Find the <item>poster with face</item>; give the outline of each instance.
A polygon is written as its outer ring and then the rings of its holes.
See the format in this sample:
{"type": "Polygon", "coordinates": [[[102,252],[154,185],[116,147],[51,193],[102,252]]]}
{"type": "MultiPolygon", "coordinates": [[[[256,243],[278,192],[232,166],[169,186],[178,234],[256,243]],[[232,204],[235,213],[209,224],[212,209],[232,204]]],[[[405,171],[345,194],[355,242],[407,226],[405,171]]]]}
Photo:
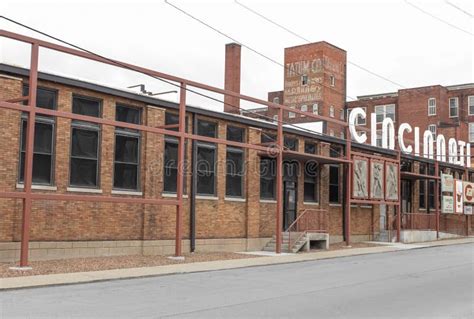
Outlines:
{"type": "Polygon", "coordinates": [[[463,192],[464,202],[467,203],[474,203],[474,183],[468,182],[463,182],[463,192]]]}
{"type": "Polygon", "coordinates": [[[398,174],[397,176],[398,165],[394,163],[387,162],[386,164],[385,189],[385,198],[388,200],[398,200],[398,174]]]}
{"type": "Polygon", "coordinates": [[[383,162],[373,160],[371,161],[370,184],[370,197],[373,199],[378,199],[383,200],[384,198],[384,193],[383,189],[384,181],[384,166],[383,162]]]}
{"type": "Polygon", "coordinates": [[[463,212],[463,201],[464,203],[463,196],[463,182],[460,180],[456,180],[455,183],[455,212],[458,213],[462,214],[463,212]]]}
{"type": "Polygon", "coordinates": [[[354,158],[353,165],[354,165],[353,170],[353,198],[368,198],[368,160],[361,158],[354,158]]]}

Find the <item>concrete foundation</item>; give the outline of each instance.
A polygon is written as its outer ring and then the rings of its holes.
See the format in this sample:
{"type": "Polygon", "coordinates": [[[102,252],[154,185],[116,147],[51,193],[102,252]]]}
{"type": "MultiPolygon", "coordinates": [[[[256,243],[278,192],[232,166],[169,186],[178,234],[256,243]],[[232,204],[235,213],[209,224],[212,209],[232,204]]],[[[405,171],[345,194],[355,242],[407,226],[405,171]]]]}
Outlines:
{"type": "MultiPolygon", "coordinates": [[[[128,241],[92,241],[44,242],[30,242],[30,251],[29,258],[31,261],[91,257],[135,255],[170,255],[174,254],[175,246],[174,240],[148,240],[146,241],[134,240],[128,241]]],[[[264,246],[271,238],[237,238],[233,239],[196,239],[196,252],[223,252],[254,251],[261,250],[264,246]]],[[[4,242],[0,244],[0,262],[15,262],[19,260],[20,254],[20,242],[4,242]]],[[[182,244],[183,253],[190,253],[190,244],[189,240],[183,240],[182,244]]]]}
{"type": "MultiPolygon", "coordinates": [[[[437,240],[436,231],[428,230],[404,230],[400,232],[401,237],[400,240],[404,243],[411,243],[420,242],[433,241],[437,240]]],[[[454,234],[439,232],[439,239],[457,238],[462,236],[454,234]]]]}

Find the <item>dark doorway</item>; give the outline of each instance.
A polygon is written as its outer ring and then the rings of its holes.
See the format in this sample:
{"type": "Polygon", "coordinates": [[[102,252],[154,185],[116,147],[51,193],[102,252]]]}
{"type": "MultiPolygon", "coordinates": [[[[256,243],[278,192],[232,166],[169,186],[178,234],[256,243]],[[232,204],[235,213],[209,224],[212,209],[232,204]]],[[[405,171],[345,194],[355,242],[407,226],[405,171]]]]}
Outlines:
{"type": "Polygon", "coordinates": [[[299,166],[297,162],[289,161],[291,162],[283,162],[283,184],[284,188],[283,215],[283,230],[287,230],[290,225],[294,222],[297,216],[297,188],[298,172],[299,166]]]}
{"type": "Polygon", "coordinates": [[[290,225],[295,221],[296,217],[296,192],[297,194],[296,182],[284,181],[284,202],[283,225],[283,230],[287,230],[290,225]]]}
{"type": "Polygon", "coordinates": [[[402,208],[401,206],[402,213],[411,213],[412,207],[412,184],[410,180],[403,180],[402,178],[401,183],[401,200],[402,208]]]}

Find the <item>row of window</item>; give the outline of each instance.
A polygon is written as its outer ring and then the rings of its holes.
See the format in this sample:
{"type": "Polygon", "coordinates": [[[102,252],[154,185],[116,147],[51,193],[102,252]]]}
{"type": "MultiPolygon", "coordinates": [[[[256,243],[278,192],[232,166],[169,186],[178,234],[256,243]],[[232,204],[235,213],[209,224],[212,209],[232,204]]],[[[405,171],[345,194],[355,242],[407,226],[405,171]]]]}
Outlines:
{"type": "MultiPolygon", "coordinates": [[[[101,125],[85,121],[72,120],[71,128],[69,185],[75,187],[97,188],[99,184],[100,147],[101,125]]],[[[117,189],[132,190],[139,190],[139,163],[140,133],[136,130],[117,127],[115,130],[113,187],[117,189]]],[[[53,173],[55,130],[56,121],[54,117],[37,114],[35,124],[35,134],[33,152],[33,166],[32,179],[34,184],[53,185],[53,173]]],[[[72,102],[72,113],[100,118],[102,114],[102,101],[97,99],[74,95],[72,102]]],[[[116,104],[116,121],[134,124],[141,124],[141,114],[140,109],[116,104]]],[[[37,105],[42,108],[57,109],[57,91],[42,88],[38,88],[37,97],[37,105]]],[[[24,181],[24,167],[26,144],[26,131],[28,119],[27,113],[23,113],[21,119],[21,135],[19,183],[24,181]]],[[[28,95],[28,87],[25,85],[23,94],[28,95]]]]}
{"type": "MultiPolygon", "coordinates": [[[[101,125],[85,121],[72,120],[71,131],[69,185],[77,187],[97,188],[100,182],[100,157],[101,125]]],[[[131,129],[116,127],[115,132],[114,165],[114,189],[139,190],[140,154],[141,132],[131,129]]],[[[55,127],[55,118],[48,116],[37,116],[35,126],[33,180],[34,184],[53,185],[53,178],[55,127]]],[[[197,195],[216,195],[216,167],[217,149],[215,143],[197,142],[197,160],[196,164],[197,186],[197,195]]],[[[242,148],[229,146],[226,150],[226,196],[235,197],[243,197],[244,161],[244,152],[242,148]]],[[[164,192],[176,192],[178,149],[178,138],[165,135],[164,164],[164,192]]],[[[100,100],[88,97],[74,96],[72,103],[72,113],[100,118],[102,114],[102,104],[100,100]]],[[[140,109],[122,105],[116,105],[116,121],[137,124],[141,124],[141,114],[140,109]]],[[[38,106],[50,109],[57,109],[56,91],[38,88],[38,106]]],[[[274,170],[265,170],[268,160],[262,159],[262,181],[268,177],[273,181],[267,185],[262,182],[262,198],[274,198],[274,170]]],[[[22,114],[19,181],[23,182],[24,170],[27,115],[22,114]]],[[[217,123],[199,120],[197,126],[197,134],[209,137],[217,137],[217,123]]],[[[305,176],[305,192],[307,200],[317,201],[316,177],[305,176]]],[[[243,128],[227,126],[227,137],[228,141],[245,142],[245,132],[243,128]]],[[[297,138],[285,137],[285,148],[297,151],[297,138]]],[[[165,125],[178,123],[178,115],[166,113],[165,125]]],[[[315,153],[315,145],[307,144],[304,149],[310,153],[315,153]]],[[[262,142],[275,141],[275,136],[263,135],[262,142]]],[[[26,86],[24,94],[29,94],[26,86]]]]}

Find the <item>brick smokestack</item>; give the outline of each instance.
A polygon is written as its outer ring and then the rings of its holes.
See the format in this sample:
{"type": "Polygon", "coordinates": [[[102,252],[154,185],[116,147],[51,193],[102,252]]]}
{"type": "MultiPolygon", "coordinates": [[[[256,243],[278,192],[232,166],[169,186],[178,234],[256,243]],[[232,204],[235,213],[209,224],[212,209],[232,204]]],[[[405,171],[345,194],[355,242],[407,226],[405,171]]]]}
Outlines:
{"type": "MultiPolygon", "coordinates": [[[[225,90],[232,91],[236,93],[240,93],[241,62],[241,45],[234,43],[226,44],[225,53],[225,90]]],[[[225,95],[224,100],[224,112],[231,113],[240,114],[240,99],[230,96],[225,95]]]]}

